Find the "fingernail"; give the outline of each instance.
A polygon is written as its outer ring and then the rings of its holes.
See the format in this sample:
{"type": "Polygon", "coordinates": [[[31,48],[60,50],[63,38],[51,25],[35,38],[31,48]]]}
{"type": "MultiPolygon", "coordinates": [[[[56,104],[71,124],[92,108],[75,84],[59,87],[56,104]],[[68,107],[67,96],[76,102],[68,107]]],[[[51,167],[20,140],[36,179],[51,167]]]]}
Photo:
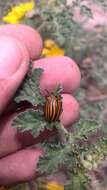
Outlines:
{"type": "MultiPolygon", "coordinates": [[[[1,36],[0,39],[0,78],[6,78],[12,76],[18,69],[19,68],[23,58],[24,58],[23,56],[25,55],[27,51],[26,49],[21,42],[16,39],[12,37],[6,36],[1,36]]],[[[24,57],[28,58],[27,56],[24,57]]]]}

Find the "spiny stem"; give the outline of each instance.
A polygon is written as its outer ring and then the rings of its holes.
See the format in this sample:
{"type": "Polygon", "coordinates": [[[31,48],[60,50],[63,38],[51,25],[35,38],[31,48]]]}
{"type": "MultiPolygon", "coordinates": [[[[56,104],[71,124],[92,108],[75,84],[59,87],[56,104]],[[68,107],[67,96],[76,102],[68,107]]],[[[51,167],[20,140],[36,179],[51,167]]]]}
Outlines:
{"type": "Polygon", "coordinates": [[[61,134],[61,138],[64,140],[62,141],[66,143],[64,143],[66,147],[65,148],[67,152],[71,152],[69,151],[74,150],[74,146],[73,141],[71,135],[63,125],[64,124],[58,123],[57,123],[56,127],[58,130],[60,136],[61,134]]]}
{"type": "Polygon", "coordinates": [[[72,152],[73,154],[80,163],[81,166],[81,159],[79,155],[78,149],[76,145],[74,143],[72,136],[67,130],[60,122],[58,125],[57,123],[57,128],[59,133],[62,137],[63,138],[65,139],[65,147],[66,153],[72,152]]]}
{"type": "Polygon", "coordinates": [[[59,123],[58,125],[57,123],[57,128],[60,134],[65,136],[69,136],[69,132],[67,130],[63,125],[64,124],[59,123]]]}
{"type": "Polygon", "coordinates": [[[69,134],[65,127],[60,123],[57,123],[56,127],[58,131],[60,140],[62,143],[63,144],[67,145],[67,144],[69,140],[68,141],[69,135],[69,134]]]}

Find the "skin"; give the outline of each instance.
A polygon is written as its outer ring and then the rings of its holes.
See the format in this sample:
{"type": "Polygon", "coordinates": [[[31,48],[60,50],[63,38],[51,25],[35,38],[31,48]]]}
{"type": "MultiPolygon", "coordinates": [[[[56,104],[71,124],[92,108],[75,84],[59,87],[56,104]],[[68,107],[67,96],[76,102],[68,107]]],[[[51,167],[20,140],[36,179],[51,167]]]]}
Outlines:
{"type": "Polygon", "coordinates": [[[18,24],[8,24],[6,25],[1,25],[0,28],[0,35],[4,35],[11,36],[17,39],[22,42],[23,40],[23,43],[28,51],[29,53],[30,58],[33,60],[37,59],[41,53],[43,47],[43,43],[41,37],[37,31],[30,27],[26,25],[20,24],[20,28],[18,24]]]}
{"type": "Polygon", "coordinates": [[[52,92],[54,88],[55,90],[56,85],[61,84],[63,88],[63,93],[70,93],[75,91],[79,87],[80,83],[81,75],[80,77],[80,72],[78,67],[74,61],[68,57],[64,56],[58,56],[60,57],[55,56],[52,58],[48,57],[50,58],[41,59],[37,61],[34,61],[34,68],[40,68],[44,69],[44,71],[41,78],[40,83],[41,91],[42,95],[47,95],[46,89],[50,92],[52,92]],[[72,81],[73,79],[73,83],[72,81]]]}
{"type": "MultiPolygon", "coordinates": [[[[12,185],[20,182],[24,182],[39,176],[36,169],[39,158],[45,152],[40,148],[32,147],[32,145],[37,143],[42,142],[46,139],[56,134],[56,131],[51,132],[47,131],[43,132],[36,140],[28,133],[20,133],[15,129],[11,127],[12,119],[17,115],[16,112],[8,111],[8,114],[4,114],[8,108],[14,107],[12,100],[13,96],[17,89],[20,85],[29,67],[29,59],[31,59],[31,55],[35,53],[33,47],[35,47],[35,52],[39,51],[37,56],[35,59],[37,58],[42,49],[41,42],[41,38],[36,37],[37,42],[35,46],[35,41],[32,41],[32,50],[30,42],[28,43],[31,37],[36,32],[32,28],[30,31],[26,28],[25,32],[25,37],[20,41],[17,31],[17,28],[20,32],[22,25],[17,25],[16,29],[11,29],[12,33],[11,35],[2,35],[2,28],[8,32],[13,25],[5,25],[0,28],[0,42],[1,40],[0,49],[0,55],[1,59],[0,64],[0,89],[2,89],[0,92],[0,115],[1,113],[0,120],[0,185],[12,185]]],[[[62,57],[55,57],[40,59],[34,61],[34,67],[40,67],[44,69],[44,72],[40,80],[40,85],[43,96],[45,87],[48,91],[52,91],[57,84],[59,80],[63,87],[63,111],[60,117],[61,122],[67,127],[71,124],[75,122],[79,119],[79,105],[75,98],[68,93],[73,92],[79,87],[80,81],[80,72],[75,62],[70,58],[60,56],[62,57]],[[56,69],[56,75],[54,69],[56,69]]]]}

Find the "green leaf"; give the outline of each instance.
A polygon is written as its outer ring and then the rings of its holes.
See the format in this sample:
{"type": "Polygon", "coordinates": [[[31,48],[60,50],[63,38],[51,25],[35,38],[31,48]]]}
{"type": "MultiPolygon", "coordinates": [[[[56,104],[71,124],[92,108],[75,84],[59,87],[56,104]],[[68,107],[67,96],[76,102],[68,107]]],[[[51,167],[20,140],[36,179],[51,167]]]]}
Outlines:
{"type": "Polygon", "coordinates": [[[91,156],[91,160],[92,158],[91,162],[89,159],[89,161],[93,166],[94,169],[94,165],[95,163],[97,167],[101,164],[102,160],[104,160],[107,156],[107,138],[104,138],[100,137],[100,140],[96,140],[98,141],[94,144],[87,144],[87,150],[85,147],[84,151],[84,155],[85,161],[88,161],[88,156],[91,156]]]}
{"type": "Polygon", "coordinates": [[[26,101],[30,102],[34,105],[36,105],[44,102],[44,98],[41,96],[39,84],[40,77],[43,71],[43,69],[39,68],[37,70],[36,68],[33,72],[31,77],[27,76],[24,81],[22,85],[20,91],[19,89],[15,97],[15,100],[18,104],[21,101],[26,101]]]}
{"type": "Polygon", "coordinates": [[[57,0],[59,1],[55,1],[59,3],[59,5],[62,4],[66,5],[66,0],[57,0]]]}
{"type": "Polygon", "coordinates": [[[72,190],[70,189],[75,190],[87,190],[87,189],[89,186],[89,182],[90,182],[89,178],[85,175],[85,173],[79,171],[79,172],[73,175],[71,173],[71,183],[67,185],[64,186],[64,190],[72,190]]]}
{"type": "Polygon", "coordinates": [[[74,124],[75,132],[74,131],[73,135],[71,135],[71,138],[73,141],[78,140],[86,140],[86,139],[90,134],[94,132],[98,129],[101,128],[101,124],[97,121],[96,120],[86,119],[87,120],[83,119],[80,119],[79,124],[78,122],[75,126],[74,124]]]}
{"type": "Polygon", "coordinates": [[[91,18],[93,18],[93,15],[91,9],[85,5],[82,5],[80,8],[80,12],[81,14],[91,18]]]}
{"type": "Polygon", "coordinates": [[[35,111],[31,109],[30,110],[23,112],[14,119],[12,125],[13,127],[18,129],[18,130],[22,132],[29,131],[30,131],[33,136],[35,137],[39,136],[42,131],[44,131],[44,130],[46,127],[46,122],[45,122],[41,112],[39,111],[35,111]]]}
{"type": "Polygon", "coordinates": [[[57,147],[55,146],[48,145],[47,147],[46,145],[44,146],[45,150],[45,156],[40,158],[38,165],[38,171],[41,173],[50,173],[55,172],[58,168],[64,164],[66,155],[66,149],[59,144],[57,147]]]}

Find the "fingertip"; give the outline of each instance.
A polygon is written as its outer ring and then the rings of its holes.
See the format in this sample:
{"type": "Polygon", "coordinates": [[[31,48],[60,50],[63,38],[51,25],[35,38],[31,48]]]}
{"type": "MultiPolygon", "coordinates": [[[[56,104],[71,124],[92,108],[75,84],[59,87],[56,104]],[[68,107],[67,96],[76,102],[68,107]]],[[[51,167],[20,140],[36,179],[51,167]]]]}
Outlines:
{"type": "Polygon", "coordinates": [[[28,52],[26,48],[23,43],[22,43],[18,40],[10,36],[2,35],[0,37],[0,79],[8,78],[10,76],[16,72],[20,66],[21,62],[23,59],[27,61],[25,62],[29,62],[29,57],[28,52]]]}
{"type": "Polygon", "coordinates": [[[60,118],[61,123],[65,126],[67,126],[71,125],[77,121],[78,121],[78,120],[80,116],[80,107],[78,102],[72,95],[68,94],[62,94],[63,100],[62,99],[63,103],[63,110],[61,115],[60,118]]]}
{"type": "Polygon", "coordinates": [[[41,91],[43,95],[46,95],[46,89],[50,92],[51,92],[55,89],[56,85],[61,84],[63,88],[63,93],[69,93],[73,92],[79,87],[81,79],[81,76],[80,71],[77,65],[71,58],[64,56],[55,56],[53,57],[45,58],[35,61],[34,62],[34,69],[36,68],[40,68],[44,69],[44,71],[40,79],[40,83],[41,91]]]}
{"type": "Polygon", "coordinates": [[[42,51],[43,47],[43,44],[42,39],[39,33],[33,28],[27,25],[21,24],[7,24],[5,25],[1,25],[0,28],[0,35],[6,35],[11,36],[17,39],[23,43],[24,43],[24,44],[27,49],[29,53],[30,58],[33,60],[33,59],[37,59],[40,55],[42,51]]]}
{"type": "Polygon", "coordinates": [[[0,92],[0,98],[1,102],[0,107],[0,114],[2,113],[12,97],[21,83],[29,67],[29,55],[27,50],[23,43],[22,43],[18,40],[14,38],[9,36],[1,35],[0,38],[0,77],[0,88],[2,89],[0,92]]]}

